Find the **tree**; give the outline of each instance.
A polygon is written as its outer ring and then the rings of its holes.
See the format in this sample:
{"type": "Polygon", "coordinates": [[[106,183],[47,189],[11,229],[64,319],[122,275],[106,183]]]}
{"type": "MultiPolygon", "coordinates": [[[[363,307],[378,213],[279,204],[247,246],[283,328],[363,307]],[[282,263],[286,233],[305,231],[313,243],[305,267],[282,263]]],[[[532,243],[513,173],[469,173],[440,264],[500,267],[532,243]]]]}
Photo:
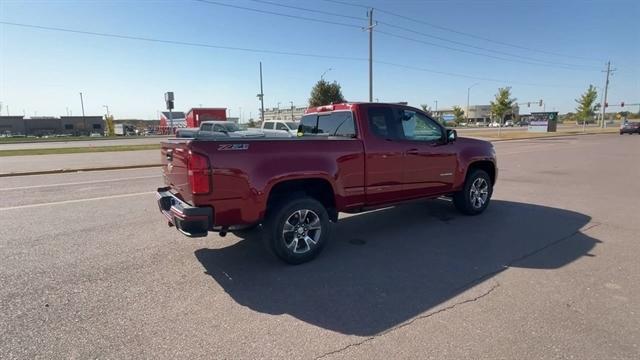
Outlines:
{"type": "Polygon", "coordinates": [[[587,122],[592,119],[595,112],[595,103],[597,99],[597,90],[593,85],[589,85],[588,89],[581,95],[580,99],[574,99],[578,105],[576,108],[576,117],[583,122],[587,122]]]}
{"type": "Polygon", "coordinates": [[[517,99],[515,98],[511,98],[511,87],[506,87],[504,88],[499,88],[498,92],[495,96],[495,101],[491,101],[490,105],[491,107],[491,113],[498,118],[501,125],[504,120],[504,116],[512,112],[513,105],[514,105],[517,99]]]}
{"type": "Polygon", "coordinates": [[[248,121],[248,127],[253,128],[257,127],[256,126],[256,123],[253,118],[250,118],[248,121]]]}
{"type": "Polygon", "coordinates": [[[465,112],[464,111],[461,107],[456,105],[456,106],[453,107],[453,116],[454,114],[456,124],[460,124],[460,123],[464,122],[464,116],[465,112]]]}
{"type": "Polygon", "coordinates": [[[425,104],[422,104],[420,105],[422,109],[428,116],[432,116],[432,112],[431,107],[425,104]]]}
{"type": "Polygon", "coordinates": [[[113,114],[105,117],[106,125],[106,136],[115,136],[115,131],[113,114]]]}
{"type": "Polygon", "coordinates": [[[313,86],[309,100],[309,106],[313,107],[316,106],[328,105],[334,103],[341,103],[346,102],[342,94],[341,90],[341,86],[336,82],[330,83],[323,79],[321,79],[313,86]]]}

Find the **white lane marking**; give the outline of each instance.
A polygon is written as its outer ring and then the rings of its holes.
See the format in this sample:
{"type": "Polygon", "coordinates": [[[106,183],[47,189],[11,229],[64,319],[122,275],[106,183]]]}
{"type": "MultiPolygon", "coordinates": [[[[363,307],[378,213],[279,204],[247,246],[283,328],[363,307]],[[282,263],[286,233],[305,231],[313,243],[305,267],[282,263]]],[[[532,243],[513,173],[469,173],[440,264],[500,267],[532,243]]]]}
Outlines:
{"type": "Polygon", "coordinates": [[[0,211],[13,210],[31,208],[48,206],[53,205],[58,205],[76,203],[91,201],[104,200],[119,198],[129,197],[154,194],[156,192],[152,191],[150,192],[143,192],[139,193],[123,194],[91,198],[78,199],[61,201],[57,202],[41,203],[0,208],[0,211]]]}
{"type": "Polygon", "coordinates": [[[143,176],[123,178],[96,180],[77,182],[66,183],[50,184],[37,185],[27,186],[8,188],[0,188],[0,191],[6,191],[19,190],[30,189],[51,187],[66,186],[80,185],[101,183],[121,181],[142,179],[155,178],[161,179],[161,175],[151,175],[147,176],[143,176]]]}

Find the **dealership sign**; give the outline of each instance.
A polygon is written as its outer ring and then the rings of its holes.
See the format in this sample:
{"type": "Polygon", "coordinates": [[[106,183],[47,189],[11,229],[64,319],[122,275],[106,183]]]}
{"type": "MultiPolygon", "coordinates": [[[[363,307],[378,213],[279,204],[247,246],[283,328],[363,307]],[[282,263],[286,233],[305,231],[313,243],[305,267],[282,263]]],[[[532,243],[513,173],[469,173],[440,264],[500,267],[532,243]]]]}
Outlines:
{"type": "Polygon", "coordinates": [[[531,115],[531,119],[528,127],[528,131],[533,132],[555,132],[557,122],[558,112],[532,112],[531,115]]]}

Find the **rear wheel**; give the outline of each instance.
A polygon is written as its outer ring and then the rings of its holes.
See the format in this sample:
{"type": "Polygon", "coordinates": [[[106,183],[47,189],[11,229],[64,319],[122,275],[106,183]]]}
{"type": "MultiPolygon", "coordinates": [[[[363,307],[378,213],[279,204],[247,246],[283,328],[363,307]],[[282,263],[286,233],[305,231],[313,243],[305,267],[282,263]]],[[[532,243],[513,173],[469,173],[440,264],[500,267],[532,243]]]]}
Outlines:
{"type": "Polygon", "coordinates": [[[303,197],[283,201],[275,205],[269,216],[266,226],[269,245],[275,254],[284,261],[290,264],[300,264],[314,259],[321,251],[329,235],[329,218],[326,210],[322,204],[313,198],[303,197]]]}
{"type": "Polygon", "coordinates": [[[463,213],[469,215],[476,215],[481,213],[485,210],[489,203],[492,195],[492,184],[489,176],[484,170],[474,169],[467,177],[464,186],[462,190],[454,194],[453,198],[453,202],[456,208],[463,213]]]}

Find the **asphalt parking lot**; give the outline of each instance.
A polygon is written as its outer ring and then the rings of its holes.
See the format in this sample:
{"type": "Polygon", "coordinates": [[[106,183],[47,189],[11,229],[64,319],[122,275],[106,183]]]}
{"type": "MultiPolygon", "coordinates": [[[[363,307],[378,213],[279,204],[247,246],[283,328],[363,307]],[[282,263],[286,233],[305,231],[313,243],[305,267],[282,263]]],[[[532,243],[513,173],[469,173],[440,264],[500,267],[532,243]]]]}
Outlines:
{"type": "Polygon", "coordinates": [[[486,213],[475,217],[460,216],[446,200],[434,200],[345,217],[334,227],[334,238],[317,260],[300,266],[286,266],[264,250],[259,234],[188,239],[166,226],[156,207],[153,191],[162,182],[157,168],[0,178],[0,358],[276,358],[307,359],[370,358],[637,359],[640,351],[640,197],[638,193],[640,136],[594,135],[496,143],[500,172],[493,200],[486,213]]]}

